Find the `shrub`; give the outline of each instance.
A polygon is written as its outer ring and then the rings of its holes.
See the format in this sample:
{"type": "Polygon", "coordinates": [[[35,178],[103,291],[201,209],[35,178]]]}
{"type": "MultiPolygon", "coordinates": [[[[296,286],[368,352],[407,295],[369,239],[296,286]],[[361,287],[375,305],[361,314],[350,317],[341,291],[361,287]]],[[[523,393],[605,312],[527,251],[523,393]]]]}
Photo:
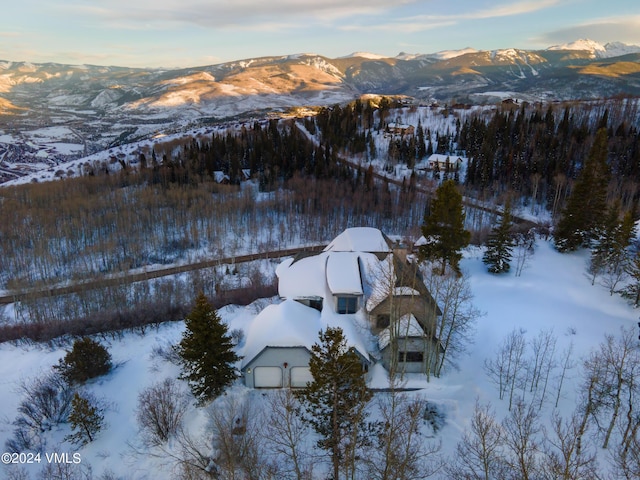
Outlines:
{"type": "Polygon", "coordinates": [[[155,384],[141,391],[138,397],[138,403],[136,417],[145,443],[151,445],[158,445],[165,442],[179,431],[188,403],[186,397],[177,384],[173,379],[167,378],[163,382],[155,384]]]}
{"type": "Polygon", "coordinates": [[[99,343],[87,337],[74,341],[72,350],[67,352],[64,358],[59,360],[59,364],[55,367],[69,384],[77,383],[82,383],[92,378],[108,373],[112,367],[111,356],[105,347],[99,343]]]}

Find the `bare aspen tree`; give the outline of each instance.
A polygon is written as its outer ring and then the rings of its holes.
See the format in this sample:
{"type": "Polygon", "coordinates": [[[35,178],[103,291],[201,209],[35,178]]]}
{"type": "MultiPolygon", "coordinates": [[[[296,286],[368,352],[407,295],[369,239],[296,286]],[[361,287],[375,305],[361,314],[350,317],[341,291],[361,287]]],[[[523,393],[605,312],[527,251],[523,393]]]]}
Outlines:
{"type": "Polygon", "coordinates": [[[485,370],[490,379],[498,386],[500,399],[504,399],[505,395],[509,394],[509,410],[511,410],[513,404],[516,387],[520,386],[522,381],[527,381],[522,379],[524,362],[524,357],[526,342],[524,335],[525,331],[521,329],[517,330],[514,329],[508,336],[504,338],[494,359],[489,360],[485,360],[485,370]]]}
{"type": "Polygon", "coordinates": [[[248,400],[242,400],[232,396],[223,396],[209,406],[207,411],[212,439],[212,448],[216,455],[214,462],[218,470],[228,479],[233,480],[245,478],[261,479],[272,466],[266,461],[264,440],[261,433],[264,427],[263,422],[263,417],[252,410],[248,400]]]}
{"type": "Polygon", "coordinates": [[[581,414],[575,414],[566,421],[555,412],[552,418],[551,430],[543,429],[544,435],[542,462],[542,478],[552,480],[572,480],[595,479],[600,478],[595,455],[590,446],[580,442],[586,432],[582,426],[581,414]]]}
{"type": "Polygon", "coordinates": [[[540,430],[538,413],[531,404],[527,405],[522,401],[517,401],[510,413],[502,422],[503,439],[505,456],[505,462],[509,468],[511,478],[522,480],[527,480],[538,478],[539,468],[537,457],[540,447],[538,437],[540,430]]]}
{"type": "Polygon", "coordinates": [[[539,402],[539,408],[542,408],[545,400],[549,378],[553,369],[556,367],[555,353],[556,345],[556,337],[552,328],[547,330],[541,330],[536,337],[532,339],[530,343],[532,354],[532,361],[528,362],[533,365],[529,390],[539,402]]]}
{"type": "Polygon", "coordinates": [[[426,438],[422,430],[426,408],[426,402],[421,398],[410,398],[400,392],[393,390],[387,394],[379,396],[377,404],[381,415],[380,428],[376,435],[373,448],[368,455],[366,473],[368,478],[372,480],[420,479],[429,477],[437,472],[442,466],[442,461],[439,454],[440,448],[440,442],[426,438]]]}
{"type": "Polygon", "coordinates": [[[450,478],[489,480],[496,478],[503,478],[504,467],[503,448],[503,433],[502,428],[495,418],[495,414],[489,403],[482,406],[477,399],[469,430],[465,431],[461,441],[457,444],[455,458],[444,467],[450,478]]]}
{"type": "Polygon", "coordinates": [[[602,448],[607,448],[622,405],[622,398],[626,390],[630,389],[634,382],[633,375],[637,373],[640,365],[640,355],[638,351],[638,342],[632,330],[622,328],[619,336],[614,338],[610,335],[605,335],[605,343],[600,346],[600,353],[607,364],[607,376],[600,381],[607,383],[602,387],[608,394],[609,399],[604,401],[611,412],[611,417],[605,435],[602,448]]]}
{"type": "Polygon", "coordinates": [[[607,364],[596,352],[592,352],[588,358],[583,363],[583,382],[581,394],[582,397],[579,411],[581,415],[581,418],[576,431],[577,440],[577,454],[580,455],[582,447],[582,440],[588,428],[590,420],[596,419],[603,406],[603,388],[602,380],[606,375],[607,364]]]}
{"type": "Polygon", "coordinates": [[[428,364],[434,365],[434,373],[436,377],[440,376],[446,364],[455,366],[457,357],[461,355],[472,341],[472,336],[477,319],[483,314],[473,305],[473,294],[470,287],[468,275],[464,272],[459,275],[449,270],[445,275],[440,275],[427,263],[423,273],[426,285],[435,301],[432,307],[440,310],[440,316],[435,315],[435,309],[432,314],[436,318],[435,331],[432,339],[439,340],[439,345],[429,344],[430,348],[426,355],[428,364]]]}
{"type": "Polygon", "coordinates": [[[281,479],[312,480],[313,461],[308,443],[309,431],[308,425],[303,421],[297,413],[300,405],[290,389],[284,389],[270,393],[268,399],[268,405],[270,413],[269,418],[265,425],[266,448],[277,458],[282,460],[278,462],[281,466],[279,473],[281,479]]]}
{"type": "Polygon", "coordinates": [[[572,340],[569,345],[562,355],[561,362],[561,371],[558,377],[556,389],[557,389],[555,405],[555,408],[557,408],[560,400],[562,389],[565,379],[567,378],[568,372],[576,366],[576,363],[574,362],[572,357],[574,345],[572,340]]]}
{"type": "Polygon", "coordinates": [[[533,256],[535,247],[535,234],[531,231],[524,234],[519,234],[515,236],[515,247],[513,253],[513,258],[515,261],[515,276],[520,277],[523,271],[528,265],[530,258],[533,256]]]}

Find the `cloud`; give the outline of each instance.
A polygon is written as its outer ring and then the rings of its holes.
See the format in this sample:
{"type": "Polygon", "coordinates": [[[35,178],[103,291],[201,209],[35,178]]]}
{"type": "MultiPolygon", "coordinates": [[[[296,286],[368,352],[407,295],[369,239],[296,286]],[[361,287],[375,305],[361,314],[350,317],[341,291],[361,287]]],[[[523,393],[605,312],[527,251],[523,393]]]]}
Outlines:
{"type": "Polygon", "coordinates": [[[579,24],[548,32],[535,40],[541,44],[547,45],[571,42],[581,38],[587,38],[602,43],[613,41],[620,41],[624,43],[640,45],[640,15],[635,16],[619,17],[612,17],[600,19],[596,21],[579,24]]]}
{"type": "Polygon", "coordinates": [[[254,28],[274,29],[294,26],[304,28],[303,21],[328,22],[366,15],[378,15],[393,8],[415,3],[417,0],[401,0],[391,3],[386,0],[322,0],[318,1],[302,0],[272,0],[268,2],[260,0],[107,0],[94,5],[74,0],[62,6],[58,5],[50,9],[60,15],[81,14],[91,21],[112,28],[144,29],[150,26],[160,28],[174,24],[193,24],[201,27],[218,28],[254,28]]]}
{"type": "Polygon", "coordinates": [[[426,14],[396,19],[375,25],[352,25],[341,28],[348,31],[369,30],[404,32],[415,32],[453,26],[465,21],[484,20],[495,18],[528,14],[541,10],[557,6],[561,0],[541,0],[537,1],[524,1],[498,5],[482,9],[452,14],[426,14]]]}

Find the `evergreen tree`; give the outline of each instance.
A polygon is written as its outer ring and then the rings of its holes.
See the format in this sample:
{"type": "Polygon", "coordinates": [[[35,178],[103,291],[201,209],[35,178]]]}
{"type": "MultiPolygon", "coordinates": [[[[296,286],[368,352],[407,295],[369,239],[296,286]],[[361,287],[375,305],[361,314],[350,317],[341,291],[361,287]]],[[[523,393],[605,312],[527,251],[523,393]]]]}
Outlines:
{"type": "Polygon", "coordinates": [[[425,222],[422,228],[422,233],[427,241],[425,245],[419,246],[419,257],[421,261],[428,260],[440,260],[442,264],[441,275],[445,275],[447,263],[455,272],[459,273],[459,262],[462,257],[461,250],[469,244],[470,238],[470,232],[464,229],[465,214],[463,209],[462,196],[458,191],[453,180],[447,180],[436,191],[435,198],[431,201],[429,214],[425,216],[425,222]]]}
{"type": "Polygon", "coordinates": [[[75,341],[73,345],[72,350],[67,352],[64,358],[60,359],[59,364],[54,367],[69,384],[78,383],[82,383],[92,378],[103,375],[109,372],[112,366],[111,360],[111,356],[104,346],[88,337],[84,337],[75,341]]]}
{"type": "Polygon", "coordinates": [[[71,408],[71,412],[69,416],[69,422],[74,433],[69,435],[64,439],[81,446],[93,441],[96,435],[102,428],[104,424],[104,417],[102,413],[102,409],[97,406],[95,401],[92,397],[86,396],[82,396],[76,392],[72,400],[71,408]]]}
{"type": "Polygon", "coordinates": [[[628,269],[629,258],[628,251],[635,233],[635,226],[632,213],[628,211],[620,220],[620,204],[617,200],[608,210],[604,220],[600,236],[596,245],[592,250],[589,267],[589,272],[592,276],[592,285],[597,275],[604,274],[610,278],[616,278],[620,279],[628,269]]]}
{"type": "Polygon", "coordinates": [[[487,241],[486,250],[483,257],[483,261],[488,267],[489,273],[507,273],[510,269],[510,263],[512,256],[513,242],[510,231],[512,226],[510,205],[508,201],[504,208],[501,220],[492,230],[487,241]]]}
{"type": "Polygon", "coordinates": [[[630,276],[632,280],[630,284],[627,288],[627,293],[629,297],[633,299],[633,303],[636,308],[640,305],[640,249],[638,249],[633,257],[626,266],[626,273],[630,276]]]}
{"type": "Polygon", "coordinates": [[[301,402],[304,410],[304,420],[309,423],[319,436],[318,444],[319,448],[328,451],[331,458],[333,469],[333,479],[338,479],[340,467],[353,468],[355,460],[355,451],[361,436],[364,419],[364,409],[373,396],[366,386],[362,364],[358,354],[347,347],[345,338],[341,328],[328,327],[326,331],[319,333],[320,342],[312,345],[312,354],[309,365],[313,380],[306,388],[293,392],[301,402]]]}
{"type": "Polygon", "coordinates": [[[606,210],[606,199],[610,173],[607,162],[608,148],[607,129],[600,129],[597,133],[584,166],[573,188],[555,232],[555,243],[558,250],[563,252],[576,250],[577,248],[589,246],[594,239],[598,238],[606,210]]]}
{"type": "Polygon", "coordinates": [[[227,333],[227,327],[208,301],[205,295],[201,292],[197,297],[195,306],[185,319],[186,328],[181,341],[176,348],[182,369],[181,378],[187,381],[192,392],[198,403],[202,404],[220,394],[237,376],[233,364],[240,359],[233,350],[232,338],[227,333]]]}

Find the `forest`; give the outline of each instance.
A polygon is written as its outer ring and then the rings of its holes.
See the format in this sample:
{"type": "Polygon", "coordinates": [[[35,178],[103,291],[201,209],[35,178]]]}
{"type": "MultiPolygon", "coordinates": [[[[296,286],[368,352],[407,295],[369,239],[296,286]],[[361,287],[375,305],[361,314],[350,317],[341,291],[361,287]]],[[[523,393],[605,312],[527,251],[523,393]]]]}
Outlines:
{"type": "MultiPolygon", "coordinates": [[[[348,226],[372,226],[409,239],[417,240],[432,191],[439,181],[453,177],[466,197],[500,205],[507,198],[521,208],[538,206],[550,212],[551,221],[557,221],[591,147],[597,128],[607,129],[609,177],[607,200],[620,199],[621,214],[635,210],[640,179],[640,150],[638,102],[620,97],[596,102],[547,104],[505,103],[492,108],[408,106],[387,97],[317,109],[315,117],[256,120],[203,135],[160,141],[134,158],[117,158],[87,166],[83,176],[3,188],[0,195],[0,288],[18,291],[39,286],[74,282],[161,264],[187,263],[204,258],[221,258],[252,252],[263,252],[299,244],[321,244],[348,226]],[[434,171],[418,175],[413,167],[433,152],[464,155],[470,160],[463,180],[455,173],[434,171]],[[417,119],[415,136],[389,135],[389,124],[402,118],[417,119]],[[400,164],[409,169],[401,181],[382,181],[373,174],[392,172],[400,164]]],[[[35,299],[16,303],[14,322],[68,321],[110,311],[124,316],[136,305],[150,305],[162,298],[165,311],[185,311],[181,301],[199,288],[214,296],[220,285],[217,269],[195,273],[180,282],[86,291],[64,297],[35,299]]],[[[484,243],[495,217],[467,207],[467,223],[474,243],[484,243]]],[[[273,283],[256,272],[250,276],[258,288],[273,283]]]]}

